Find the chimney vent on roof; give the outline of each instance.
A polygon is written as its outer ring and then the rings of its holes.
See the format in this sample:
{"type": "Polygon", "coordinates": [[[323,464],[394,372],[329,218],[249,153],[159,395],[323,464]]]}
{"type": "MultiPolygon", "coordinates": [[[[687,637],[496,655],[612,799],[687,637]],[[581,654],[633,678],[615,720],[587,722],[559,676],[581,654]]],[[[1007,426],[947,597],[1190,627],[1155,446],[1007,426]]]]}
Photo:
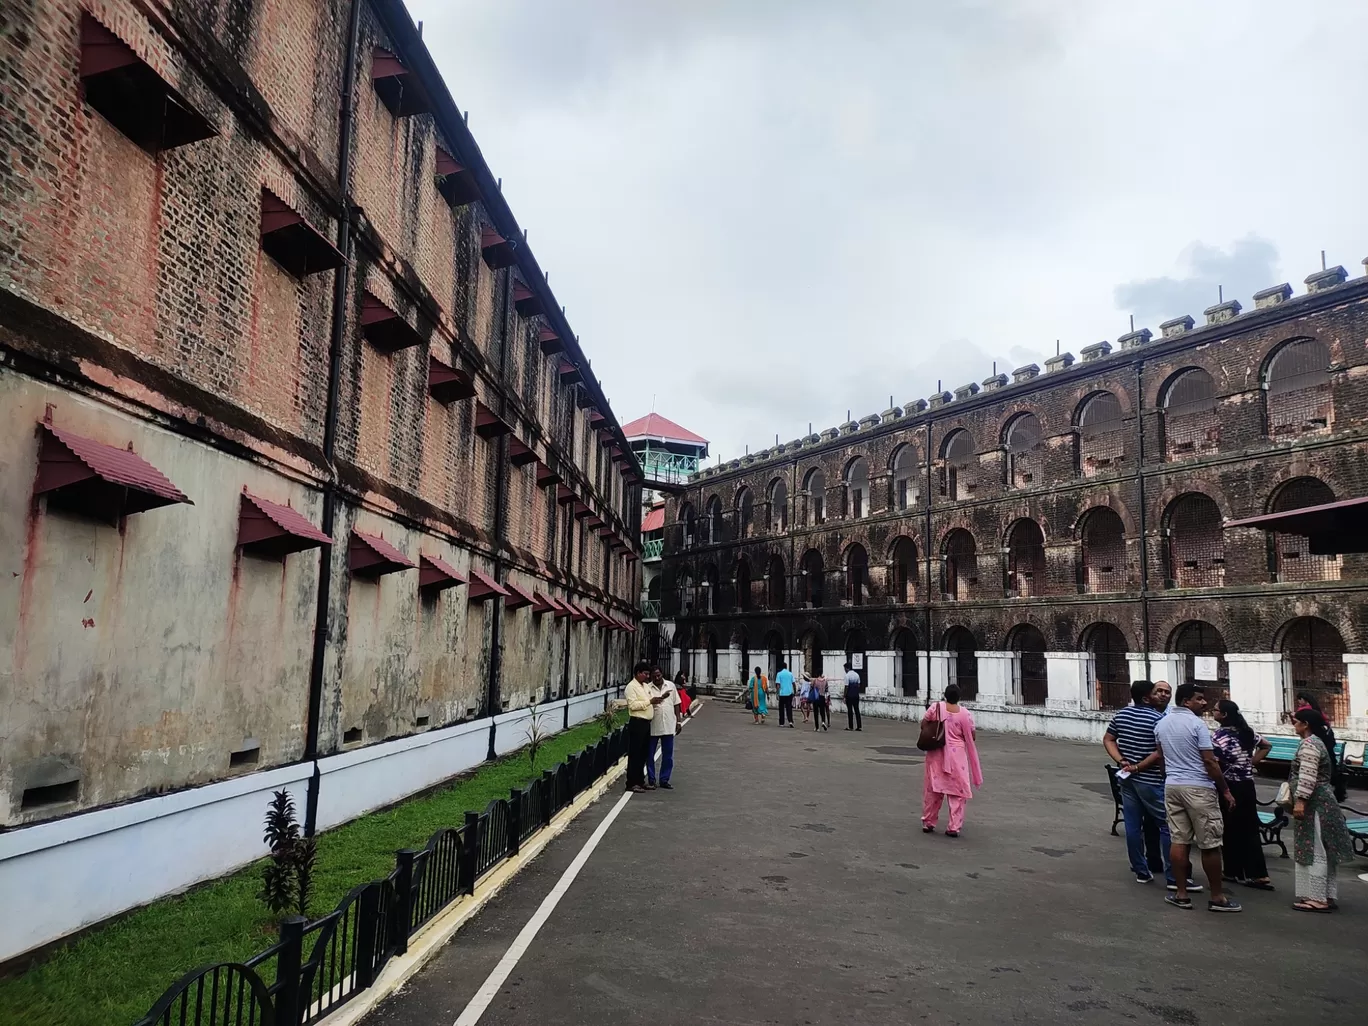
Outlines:
{"type": "Polygon", "coordinates": [[[922,413],[926,411],[928,407],[927,399],[919,398],[904,404],[904,411],[905,415],[914,415],[922,413]]]}
{"type": "Polygon", "coordinates": [[[1047,358],[1045,362],[1047,374],[1054,373],[1068,369],[1075,361],[1074,356],[1070,353],[1062,353],[1053,357],[1047,358]]]}
{"type": "Polygon", "coordinates": [[[1038,376],[1040,372],[1040,367],[1036,364],[1032,363],[1015,369],[1012,373],[1012,379],[1014,383],[1020,383],[1028,381],[1038,376]]]}
{"type": "Polygon", "coordinates": [[[1192,330],[1195,322],[1189,314],[1166,321],[1160,325],[1161,337],[1168,338],[1180,336],[1192,330]]]}
{"type": "Polygon", "coordinates": [[[1238,300],[1223,301],[1204,310],[1207,325],[1222,323],[1233,319],[1239,315],[1242,308],[1238,300]]]}
{"type": "Polygon", "coordinates": [[[1122,351],[1126,351],[1143,346],[1149,343],[1153,337],[1151,331],[1145,327],[1119,336],[1117,340],[1118,345],[1122,351]]]}
{"type": "Polygon", "coordinates": [[[980,391],[980,386],[976,383],[971,382],[954,389],[956,401],[964,401],[970,399],[980,391]]]}
{"type": "Polygon", "coordinates": [[[942,407],[950,402],[952,398],[951,393],[947,391],[942,391],[929,397],[928,402],[929,408],[934,410],[942,407]]]}
{"type": "Polygon", "coordinates": [[[1006,374],[999,373],[983,380],[982,385],[983,392],[988,392],[995,391],[1006,386],[1009,380],[1006,374]]]}
{"type": "Polygon", "coordinates": [[[1083,362],[1092,362],[1103,358],[1109,355],[1112,351],[1112,347],[1110,343],[1105,340],[1082,348],[1080,352],[1082,356],[1083,362]]]}
{"type": "Polygon", "coordinates": [[[1293,291],[1289,283],[1284,283],[1256,292],[1253,296],[1256,310],[1279,305],[1289,300],[1293,296],[1293,291]]]}
{"type": "Polygon", "coordinates": [[[1347,273],[1341,265],[1331,268],[1314,272],[1304,280],[1310,295],[1336,287],[1344,283],[1347,278],[1347,273]]]}

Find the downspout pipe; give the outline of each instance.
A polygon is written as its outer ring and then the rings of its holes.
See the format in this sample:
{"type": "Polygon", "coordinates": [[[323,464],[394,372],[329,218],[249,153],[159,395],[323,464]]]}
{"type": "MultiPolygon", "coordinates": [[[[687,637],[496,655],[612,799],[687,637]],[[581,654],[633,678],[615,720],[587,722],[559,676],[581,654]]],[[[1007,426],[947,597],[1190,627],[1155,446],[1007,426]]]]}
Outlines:
{"type": "Polygon", "coordinates": [[[1140,359],[1135,362],[1136,378],[1136,394],[1138,453],[1136,460],[1139,504],[1139,532],[1141,575],[1142,648],[1145,668],[1145,679],[1152,679],[1150,661],[1151,640],[1150,631],[1148,534],[1145,466],[1146,454],[1145,450],[1144,403],[1144,360],[1140,359]]]}
{"type": "MultiPolygon", "coordinates": [[[[323,451],[326,477],[323,484],[322,531],[331,538],[334,533],[338,500],[337,476],[335,461],[341,364],[347,313],[347,298],[350,284],[352,211],[351,188],[353,125],[361,8],[363,0],[352,0],[349,16],[346,55],[340,99],[338,157],[338,181],[342,196],[335,243],[345,259],[335,272],[329,346],[328,379],[324,422],[323,451]]],[[[310,669],[304,759],[314,763],[307,790],[304,829],[305,836],[315,835],[321,774],[317,762],[320,752],[321,713],[325,665],[329,636],[333,543],[321,549],[315,625],[310,669]]]]}
{"type": "Polygon", "coordinates": [[[924,536],[924,556],[926,568],[925,602],[924,607],[925,639],[928,656],[926,664],[926,679],[923,685],[925,704],[929,706],[933,700],[930,688],[931,672],[931,653],[934,649],[932,634],[933,626],[931,604],[936,593],[933,582],[932,541],[933,464],[932,455],[932,421],[928,420],[926,426],[926,437],[925,460],[926,470],[924,536]]]}
{"type": "MultiPolygon", "coordinates": [[[[486,759],[496,759],[496,717],[501,712],[500,681],[502,666],[502,619],[504,604],[502,596],[494,595],[490,601],[492,616],[486,702],[490,723],[486,759]]],[[[506,502],[509,446],[507,435],[498,437],[495,458],[495,489],[493,547],[493,568],[495,580],[504,583],[504,565],[503,552],[507,527],[506,502]]],[[[507,373],[510,342],[509,330],[512,270],[506,269],[502,277],[499,308],[500,318],[500,416],[508,417],[507,373]]]]}

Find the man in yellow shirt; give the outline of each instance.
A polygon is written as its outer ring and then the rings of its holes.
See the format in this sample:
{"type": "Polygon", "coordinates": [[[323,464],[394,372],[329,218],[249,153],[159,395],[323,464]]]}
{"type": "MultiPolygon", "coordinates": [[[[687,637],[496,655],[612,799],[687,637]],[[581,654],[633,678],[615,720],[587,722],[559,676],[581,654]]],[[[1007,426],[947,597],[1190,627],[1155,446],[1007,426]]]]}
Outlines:
{"type": "Polygon", "coordinates": [[[629,713],[627,742],[628,746],[626,787],[628,791],[640,793],[646,791],[645,765],[648,755],[651,727],[655,707],[663,700],[663,695],[652,698],[647,684],[651,677],[652,666],[649,662],[641,661],[635,667],[633,679],[626,684],[625,699],[629,713]]]}

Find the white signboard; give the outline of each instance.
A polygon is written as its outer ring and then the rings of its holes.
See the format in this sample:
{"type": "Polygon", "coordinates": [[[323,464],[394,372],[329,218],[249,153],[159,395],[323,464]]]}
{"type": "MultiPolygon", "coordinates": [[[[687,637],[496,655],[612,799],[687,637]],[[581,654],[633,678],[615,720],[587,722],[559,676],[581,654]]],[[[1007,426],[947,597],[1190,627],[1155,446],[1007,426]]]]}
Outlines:
{"type": "Polygon", "coordinates": [[[1210,656],[1194,656],[1194,678],[1199,681],[1218,681],[1218,657],[1210,656]]]}
{"type": "Polygon", "coordinates": [[[851,660],[853,670],[860,670],[864,669],[864,653],[852,653],[851,660]]]}

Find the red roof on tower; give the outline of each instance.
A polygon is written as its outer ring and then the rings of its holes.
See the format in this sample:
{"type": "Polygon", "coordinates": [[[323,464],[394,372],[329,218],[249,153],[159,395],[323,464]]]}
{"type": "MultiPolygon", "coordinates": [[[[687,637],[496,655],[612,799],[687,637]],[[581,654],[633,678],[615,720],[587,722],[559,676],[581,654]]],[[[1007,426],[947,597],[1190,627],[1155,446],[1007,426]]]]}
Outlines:
{"type": "Polygon", "coordinates": [[[640,437],[652,438],[698,445],[708,445],[708,440],[682,427],[657,413],[651,413],[646,416],[624,425],[622,429],[624,436],[629,440],[640,437]]]}
{"type": "Polygon", "coordinates": [[[640,530],[642,534],[663,529],[664,525],[664,505],[659,505],[654,507],[650,510],[642,521],[640,530]]]}

